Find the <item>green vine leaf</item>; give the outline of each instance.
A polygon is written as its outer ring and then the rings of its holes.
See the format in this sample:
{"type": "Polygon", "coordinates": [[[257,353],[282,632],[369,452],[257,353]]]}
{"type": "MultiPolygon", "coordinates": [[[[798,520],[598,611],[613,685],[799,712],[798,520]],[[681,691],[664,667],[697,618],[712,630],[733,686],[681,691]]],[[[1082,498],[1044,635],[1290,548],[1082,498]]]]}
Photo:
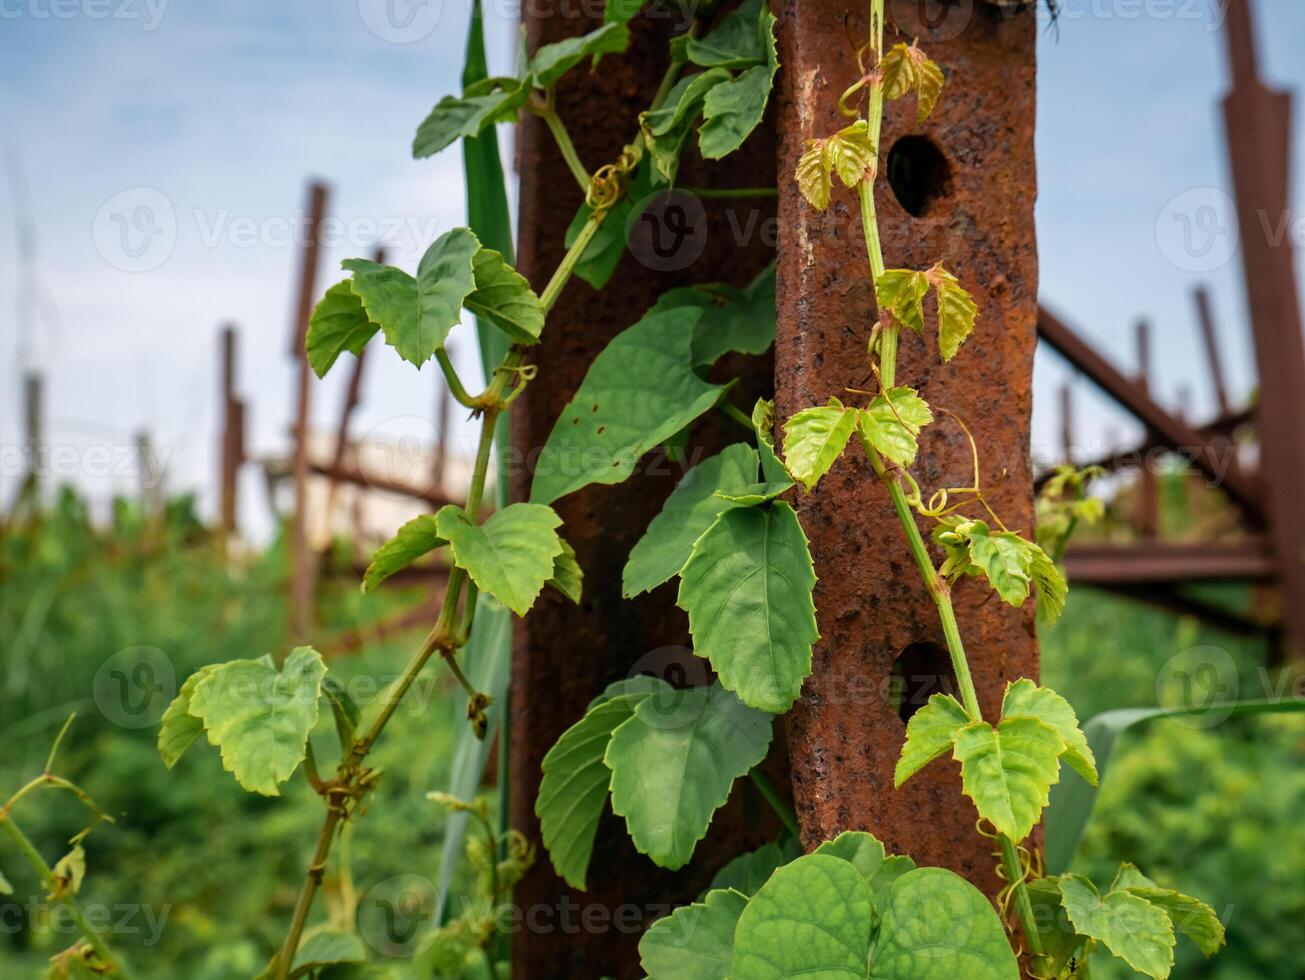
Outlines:
{"type": "Polygon", "coordinates": [[[604,13],[604,23],[627,23],[637,15],[647,0],[607,0],[604,13]]]}
{"type": "Polygon", "coordinates": [[[542,504],[516,503],[495,512],[482,524],[478,524],[460,508],[446,505],[436,516],[437,534],[450,544],[456,565],[464,569],[480,590],[493,596],[519,616],[524,616],[553,575],[555,559],[563,553],[564,547],[556,529],[563,521],[551,508],[542,504]]]}
{"type": "Polygon", "coordinates": [[[578,562],[574,549],[565,539],[559,538],[563,550],[554,560],[552,576],[546,584],[559,592],[578,606],[583,597],[583,571],[578,562]]]}
{"type": "Polygon", "coordinates": [[[858,412],[858,430],[864,442],[884,457],[904,467],[914,463],[918,450],[918,436],[922,428],[934,421],[931,409],[913,388],[895,387],[889,391],[875,396],[868,407],[858,412]]]}
{"type": "Polygon", "coordinates": [[[330,931],[319,931],[307,936],[297,952],[289,975],[292,979],[314,975],[318,971],[337,964],[358,964],[366,962],[366,950],[361,939],[354,934],[330,931]]]}
{"type": "Polygon", "coordinates": [[[938,265],[929,272],[937,300],[939,319],[939,347],[942,360],[946,362],[953,358],[961,345],[973,332],[977,315],[977,307],[967,291],[961,287],[957,278],[938,265]]]}
{"type": "Polygon", "coordinates": [[[474,289],[464,300],[466,308],[476,315],[485,317],[501,329],[514,343],[531,344],[538,342],[546,318],[541,302],[524,277],[511,266],[499,252],[480,246],[473,259],[474,289]]]}
{"type": "Polygon", "coordinates": [[[973,521],[968,534],[970,559],[983,573],[1002,600],[1013,606],[1019,607],[1027,599],[1032,582],[1030,543],[1011,532],[991,532],[984,521],[973,521]]]}
{"type": "MultiPolygon", "coordinates": [[[[586,886],[586,875],[597,827],[608,795],[611,773],[603,760],[612,732],[632,716],[635,708],[650,691],[646,689],[639,692],[605,694],[591,706],[582,719],[567,729],[545,756],[542,763],[542,778],[534,809],[540,820],[541,836],[556,873],[573,887],[583,890],[586,886]]],[[[669,686],[657,680],[658,687],[669,693],[669,686]]]]}
{"type": "Polygon", "coordinates": [[[14,890],[12,885],[2,872],[0,872],[0,895],[7,896],[14,894],[14,890]]]}
{"type": "Polygon", "coordinates": [[[735,933],[730,980],[778,980],[798,976],[819,977],[823,980],[866,980],[872,928],[870,887],[854,864],[828,854],[805,855],[778,869],[748,903],[740,916],[735,933]]]}
{"type": "Polygon", "coordinates": [[[649,980],[682,980],[688,976],[698,980],[728,980],[737,922],[748,902],[748,897],[735,890],[722,888],[709,891],[701,901],[678,909],[670,915],[657,920],[645,933],[639,944],[641,965],[649,980]]]}
{"type": "Polygon", "coordinates": [[[623,572],[623,596],[630,598],[651,590],[677,575],[689,559],[695,541],[714,524],[719,515],[732,506],[731,502],[718,496],[722,491],[743,493],[755,483],[758,467],[757,453],[744,443],[737,443],[700,463],[685,474],[631,552],[623,572]]]}
{"type": "Polygon", "coordinates": [[[941,94],[945,80],[941,69],[914,44],[897,43],[881,60],[879,68],[883,75],[885,99],[892,100],[903,97],[913,90],[917,93],[918,105],[918,123],[922,124],[931,114],[941,94]]]}
{"type": "Polygon", "coordinates": [[[1067,747],[1055,729],[1034,718],[1016,717],[1002,720],[995,729],[985,721],[972,721],[955,734],[954,754],[962,766],[963,791],[973,800],[981,817],[1015,841],[1023,840],[1032,830],[1048,802],[1050,787],[1059,780],[1059,759],[1067,747]]]}
{"type": "Polygon", "coordinates": [[[773,484],[787,483],[792,484],[791,476],[775,451],[773,435],[775,420],[775,404],[773,400],[758,399],[753,408],[751,419],[758,444],[758,452],[761,462],[762,481],[773,484]]]}
{"type": "Polygon", "coordinates": [[[882,980],[1020,980],[1019,965],[1001,921],[988,898],[963,879],[948,870],[930,867],[913,870],[896,879],[878,905],[880,912],[879,930],[870,957],[869,977],[882,980]]]}
{"type": "Polygon", "coordinates": [[[784,423],[784,448],[785,464],[789,473],[810,492],[842,453],[857,424],[857,412],[846,408],[837,398],[830,398],[828,405],[803,409],[792,416],[784,423]]]}
{"type": "Polygon", "coordinates": [[[666,184],[675,184],[682,152],[702,109],[707,95],[715,86],[731,79],[731,73],[723,68],[713,68],[706,71],[681,78],[669,93],[662,107],[641,113],[639,122],[654,169],[666,184]]]}
{"type": "Polygon", "coordinates": [[[754,507],[775,499],[796,485],[791,480],[778,483],[756,483],[749,486],[742,493],[733,493],[717,491],[715,495],[728,503],[738,506],[754,507]]]}
{"type": "Polygon", "coordinates": [[[748,354],[762,354],[774,343],[776,316],[775,298],[776,268],[772,263],[746,287],[738,289],[719,282],[675,289],[665,292],[649,312],[654,313],[684,307],[699,308],[702,312],[695,331],[692,347],[693,363],[697,366],[711,365],[725,353],[733,351],[748,354]]]}
{"type": "Polygon", "coordinates": [[[611,771],[612,812],[624,817],[634,845],[660,866],[674,870],[689,862],[697,842],[706,834],[713,812],[726,802],[735,779],[745,774],[765,758],[772,736],[772,716],[747,706],[717,682],[710,686],[676,691],[673,697],[649,697],[640,702],[631,718],[614,730],[604,758],[611,771]]]}
{"type": "Polygon", "coordinates": [[[627,25],[619,20],[612,20],[599,28],[584,35],[567,39],[540,47],[528,64],[527,71],[535,86],[545,89],[550,88],[567,72],[589,56],[624,52],[629,47],[630,35],[627,25]]]}
{"type": "Polygon", "coordinates": [[[765,62],[746,69],[729,81],[713,86],[706,94],[703,109],[704,122],[699,130],[699,150],[706,160],[719,159],[738,149],[762,121],[779,65],[774,31],[776,21],[767,4],[760,4],[760,32],[765,62]]]}
{"type": "Polygon", "coordinates": [[[809,203],[818,210],[824,211],[830,203],[832,191],[832,174],[836,172],[844,186],[852,189],[877,170],[877,149],[869,135],[868,122],[859,120],[830,137],[806,141],[806,149],[799,160],[796,176],[800,191],[809,203]]]}
{"type": "Polygon", "coordinates": [[[677,603],[688,613],[696,654],[709,659],[725,687],[737,693],[749,706],[778,714],[787,711],[799,696],[804,679],[810,674],[812,646],[819,636],[812,596],[816,578],[807,542],[793,509],[782,501],[765,508],[737,508],[724,511],[713,526],[697,540],[682,573],[677,603]]]}
{"type": "Polygon", "coordinates": [[[279,784],[288,779],[305,758],[308,735],[318,720],[320,691],[327,669],[319,654],[310,647],[297,647],[289,655],[279,672],[268,658],[256,660],[237,660],[216,666],[197,681],[190,695],[189,713],[202,720],[209,742],[220,749],[223,765],[246,790],[268,796],[279,796],[279,784]]]}
{"type": "Polygon", "coordinates": [[[922,335],[924,331],[923,300],[929,288],[927,273],[901,269],[888,269],[876,279],[876,293],[879,304],[893,316],[901,325],[922,335]]]}
{"type": "Polygon", "coordinates": [[[1099,781],[1094,757],[1085,735],[1080,729],[1076,713],[1067,700],[1053,690],[1038,685],[1030,679],[1023,678],[1008,684],[1003,700],[1002,717],[1032,717],[1055,729],[1065,744],[1064,760],[1090,784],[1096,786],[1099,781]]]}
{"type": "Polygon", "coordinates": [[[426,554],[448,543],[436,530],[436,519],[434,515],[422,515],[403,524],[393,537],[376,551],[364,574],[362,587],[364,592],[370,592],[386,579],[405,568],[426,554]]]}
{"type": "Polygon", "coordinates": [[[182,685],[177,695],[164,712],[157,741],[158,750],[166,767],[171,770],[180,758],[203,732],[204,726],[200,718],[190,713],[191,701],[195,688],[203,678],[215,670],[221,665],[206,665],[193,672],[182,685]]]}
{"type": "Polygon", "coordinates": [[[1068,591],[1063,575],[1038,544],[1009,531],[992,532],[986,522],[952,517],[940,522],[934,533],[934,540],[947,551],[947,559],[940,570],[941,574],[953,581],[964,575],[983,574],[1005,602],[1018,607],[1027,599],[1031,584],[1036,584],[1038,591],[1038,614],[1045,622],[1054,622],[1063,609],[1068,591]]]}
{"type": "Polygon", "coordinates": [[[337,732],[338,740],[342,751],[348,751],[352,745],[356,729],[361,713],[356,703],[345,687],[333,676],[329,674],[323,679],[322,697],[331,709],[337,732]]]}
{"type": "Polygon", "coordinates": [[[884,845],[871,834],[861,831],[845,831],[832,840],[824,842],[813,853],[830,855],[849,862],[857,869],[869,886],[874,904],[881,910],[889,888],[898,878],[916,868],[915,862],[907,856],[887,854],[884,845]]]}
{"type": "Polygon", "coordinates": [[[1173,951],[1176,942],[1173,926],[1166,912],[1143,898],[1125,891],[1112,891],[1103,897],[1090,880],[1081,875],[1069,874],[1058,879],[1063,905],[1071,923],[1078,933],[1096,940],[1138,972],[1159,980],[1169,976],[1174,962],[1173,951]]]}
{"type": "Polygon", "coordinates": [[[763,0],[747,0],[723,19],[719,25],[701,39],[689,38],[685,49],[688,59],[693,63],[706,68],[716,67],[741,69],[764,63],[766,59],[766,36],[769,26],[763,20],[763,0]]]}
{"type": "Polygon", "coordinates": [[[319,378],[323,378],[341,354],[346,351],[358,356],[380,327],[369,319],[360,298],[354,291],[350,280],[345,280],[330,287],[312,314],[306,340],[306,350],[310,365],[319,378]]]}
{"type": "Polygon", "coordinates": [[[931,696],[926,704],[917,710],[908,721],[906,739],[895,770],[894,785],[899,787],[912,776],[931,762],[953,748],[957,733],[971,721],[964,708],[953,696],[939,693],[931,696]]]}
{"type": "Polygon", "coordinates": [[[1062,573],[1051,558],[1038,544],[1031,549],[1030,571],[1037,587],[1037,614],[1047,624],[1054,623],[1062,613],[1067,599],[1068,585],[1062,573]]]}
{"type": "Polygon", "coordinates": [[[1166,913],[1175,929],[1191,938],[1206,956],[1210,956],[1217,952],[1225,943],[1225,928],[1212,907],[1197,899],[1174,890],[1160,887],[1131,864],[1125,863],[1121,867],[1112,886],[1112,891],[1123,891],[1144,899],[1166,913]]]}
{"type": "Polygon", "coordinates": [[[412,147],[413,158],[420,159],[435,155],[460,138],[475,138],[495,124],[515,121],[519,111],[527,102],[532,87],[513,78],[486,78],[468,87],[462,97],[447,96],[440,100],[417,130],[412,147]]]}
{"type": "Polygon", "coordinates": [[[775,842],[771,842],[736,857],[725,864],[712,879],[709,889],[731,889],[746,897],[751,897],[762,887],[775,870],[801,854],[800,848],[793,842],[786,848],[775,842]]]}
{"type": "Polygon", "coordinates": [[[649,315],[616,336],[594,361],[576,393],[555,424],[538,459],[531,491],[531,501],[546,504],[591,483],[619,483],[629,476],[642,455],[668,439],[714,405],[724,389],[702,380],[692,369],[690,349],[700,311],[687,307],[649,315]]]}
{"type": "Polygon", "coordinates": [[[78,842],[73,844],[71,850],[59,859],[52,869],[54,883],[49,893],[50,900],[57,900],[79,893],[86,874],[86,855],[82,844],[78,842]]]}

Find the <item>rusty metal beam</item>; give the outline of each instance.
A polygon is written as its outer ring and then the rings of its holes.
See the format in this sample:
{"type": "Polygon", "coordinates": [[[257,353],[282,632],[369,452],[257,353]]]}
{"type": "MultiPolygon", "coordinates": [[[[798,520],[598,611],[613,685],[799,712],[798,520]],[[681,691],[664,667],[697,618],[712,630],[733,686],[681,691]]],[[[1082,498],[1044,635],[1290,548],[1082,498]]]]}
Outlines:
{"type": "MultiPolygon", "coordinates": [[[[1156,475],[1146,459],[1138,469],[1136,488],[1137,495],[1135,517],[1138,528],[1143,538],[1155,538],[1159,529],[1159,509],[1156,475]]],[[[1151,356],[1150,327],[1148,320],[1142,319],[1135,325],[1135,334],[1138,364],[1137,385],[1143,394],[1150,397],[1151,356]]],[[[1154,434],[1148,433],[1148,441],[1154,441],[1154,434]]]]}
{"type": "Polygon", "coordinates": [[[1155,541],[1132,545],[1073,544],[1064,555],[1065,571],[1072,582],[1096,585],[1169,584],[1206,580],[1235,580],[1268,581],[1274,577],[1275,565],[1269,542],[1260,536],[1234,544],[1175,543],[1155,541]]]}
{"type": "Polygon", "coordinates": [[[1196,617],[1208,625],[1238,636],[1260,636],[1275,634],[1280,627],[1277,623],[1258,620],[1252,616],[1209,603],[1179,590],[1177,586],[1166,584],[1136,583],[1122,584],[1106,582],[1096,585],[1103,591],[1129,599],[1175,615],[1196,617]]]}
{"type": "Polygon", "coordinates": [[[1224,489],[1234,501],[1244,508],[1252,523],[1262,523],[1264,519],[1259,488],[1255,481],[1238,466],[1230,447],[1217,444],[1174,417],[1163,409],[1085,341],[1059,317],[1044,307],[1039,307],[1037,320],[1038,336],[1069,361],[1106,393],[1150,429],[1160,444],[1190,457],[1195,466],[1224,489]]]}
{"type": "MultiPolygon", "coordinates": [[[[635,601],[621,599],[621,571],[629,552],[682,473],[680,466],[641,466],[626,484],[585,488],[555,503],[585,574],[585,598],[579,607],[547,592],[517,628],[512,667],[510,772],[511,825],[536,840],[540,833],[534,809],[543,755],[608,682],[665,662],[667,651],[678,650],[691,671],[703,663],[688,652],[687,620],[676,606],[673,583],[635,601]]],[[[672,902],[689,901],[711,879],[715,866],[773,836],[779,827],[746,779],[716,816],[691,865],[672,874],[634,852],[623,823],[609,816],[600,824],[585,893],[577,892],[556,877],[547,859],[538,860],[515,889],[514,905],[552,924],[551,930],[522,930],[513,939],[513,975],[540,979],[608,976],[622,980],[642,976],[636,947],[642,930],[672,902]],[[579,940],[559,925],[566,909],[601,909],[601,919],[579,940]]],[[[744,285],[773,258],[773,201],[703,200],[701,218],[687,214],[690,230],[678,248],[704,247],[700,259],[676,249],[671,261],[643,263],[627,252],[610,286],[598,292],[576,278],[568,285],[549,317],[546,342],[530,352],[540,374],[513,406],[512,446],[530,461],[598,353],[614,335],[636,321],[665,289],[712,280],[744,285]]],[[[647,104],[665,70],[675,18],[640,16],[631,23],[633,38],[627,55],[605,58],[597,73],[575,70],[557,88],[557,107],[590,171],[614,160],[638,131],[636,113],[647,104]]],[[[518,267],[538,290],[549,279],[564,254],[563,233],[581,204],[581,194],[541,121],[527,116],[518,130],[520,186],[518,267]]],[[[684,186],[757,187],[774,182],[773,130],[767,125],[745,150],[720,165],[705,164],[689,149],[679,179],[684,186]]],[[[593,29],[599,20],[578,13],[573,0],[541,0],[522,9],[528,49],[593,29]]],[[[712,452],[741,437],[735,423],[710,418],[692,429],[689,453],[712,452]]],[[[729,366],[745,380],[734,393],[738,405],[770,391],[770,364],[756,357],[729,366]]],[[[532,473],[518,465],[510,489],[515,499],[526,498],[532,473]]]]}
{"type": "MultiPolygon", "coordinates": [[[[1036,22],[1031,8],[998,13],[982,4],[942,8],[973,13],[962,31],[946,16],[936,31],[920,24],[913,3],[893,3],[888,20],[908,43],[914,35],[948,75],[947,93],[923,128],[909,99],[889,104],[881,145],[901,198],[886,179],[878,182],[876,198],[887,265],[921,269],[941,260],[971,290],[981,312],[980,327],[952,363],[941,365],[933,341],[903,335],[897,378],[967,421],[984,453],[984,475],[994,506],[1012,526],[1033,526],[1029,438],[1037,288],[1035,197],[1036,22]]],[[[821,636],[803,698],[786,718],[798,812],[807,846],[848,829],[870,829],[895,852],[911,854],[920,863],[950,867],[993,894],[999,889],[990,842],[976,833],[974,808],[960,795],[959,767],[949,759],[935,763],[895,791],[893,769],[905,738],[905,711],[893,699],[895,663],[938,690],[951,682],[937,611],[913,564],[886,492],[865,462],[849,452],[798,506],[818,575],[815,600],[821,636]]],[[[836,0],[781,0],[775,7],[780,18],[778,323],[775,356],[777,412],[782,418],[867,380],[866,343],[877,314],[855,198],[843,193],[826,212],[817,212],[802,200],[792,176],[807,139],[826,137],[847,123],[838,112],[839,95],[860,76],[851,38],[868,37],[868,9],[836,0]]],[[[1006,682],[1039,673],[1032,611],[993,602],[982,584],[966,580],[953,593],[983,711],[995,718],[1006,682]]],[[[926,431],[915,472],[925,486],[963,486],[972,480],[969,444],[959,427],[942,420],[926,431]]]]}
{"type": "Polygon", "coordinates": [[[308,453],[312,375],[305,348],[305,341],[316,295],[316,277],[318,262],[320,229],[324,217],[328,191],[324,184],[313,182],[309,188],[307,235],[301,261],[295,319],[292,325],[291,354],[297,366],[297,391],[293,432],[293,462],[294,508],[292,513],[289,540],[290,575],[290,625],[292,635],[298,639],[306,638],[311,630],[314,613],[315,559],[307,535],[307,480],[309,472],[308,453]]]}
{"type": "Polygon", "coordinates": [[[1273,233],[1290,221],[1289,165],[1291,94],[1269,89],[1260,81],[1249,0],[1230,0],[1224,12],[1233,86],[1222,104],[1237,208],[1240,241],[1259,382],[1258,429],[1269,511],[1283,591],[1287,638],[1294,654],[1305,656],[1305,509],[1300,506],[1301,487],[1305,487],[1305,426],[1301,426],[1298,408],[1301,391],[1305,391],[1305,351],[1291,235],[1273,233]]]}
{"type": "Polygon", "coordinates": [[[334,482],[355,485],[381,493],[397,495],[425,502],[436,508],[449,504],[459,505],[463,502],[444,492],[438,487],[409,484],[390,478],[368,473],[355,464],[343,464],[338,466],[311,460],[306,463],[308,473],[326,477],[334,482]]]}
{"type": "Polygon", "coordinates": [[[1219,350],[1217,334],[1208,292],[1204,286],[1199,286],[1194,289],[1193,294],[1201,336],[1212,387],[1220,416],[1227,416],[1232,412],[1225,380],[1221,355],[1219,350]]]}
{"type": "Polygon", "coordinates": [[[244,461],[244,417],[243,404],[236,393],[237,333],[234,325],[225,325],[221,333],[220,376],[223,421],[222,426],[219,467],[219,528],[224,537],[234,534],[238,525],[238,485],[239,467],[244,461]]]}

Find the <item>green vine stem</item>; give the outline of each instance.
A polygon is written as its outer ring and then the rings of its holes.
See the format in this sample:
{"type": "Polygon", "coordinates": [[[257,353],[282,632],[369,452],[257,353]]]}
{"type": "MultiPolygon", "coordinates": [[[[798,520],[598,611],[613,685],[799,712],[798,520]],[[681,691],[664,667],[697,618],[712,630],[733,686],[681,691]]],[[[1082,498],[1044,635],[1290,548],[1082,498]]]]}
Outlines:
{"type": "Polygon", "coordinates": [[[748,774],[751,780],[769,805],[795,840],[800,840],[800,827],[793,807],[781,797],[768,776],[755,766],[748,774]]]}
{"type": "MultiPolygon", "coordinates": [[[[109,971],[108,975],[130,980],[130,974],[113,955],[99,933],[91,928],[79,904],[71,894],[65,894],[51,899],[53,903],[67,908],[77,928],[99,959],[109,971]]],[[[52,896],[57,892],[59,881],[51,868],[13,818],[10,812],[11,801],[4,808],[0,808],[0,825],[38,875],[43,885],[52,896]]]]}
{"type": "MultiPolygon", "coordinates": [[[[983,720],[981,711],[947,583],[940,576],[927,549],[901,483],[893,470],[874,459],[874,468],[887,489],[910,550],[938,612],[963,707],[973,720],[983,720]]],[[[1003,873],[1012,890],[1027,948],[1035,960],[1042,960],[1045,956],[1025,881],[1025,872],[1018,855],[1017,843],[1005,835],[999,835],[1003,873]]],[[[874,196],[877,164],[857,186],[867,254],[879,309],[878,280],[886,269],[878,225],[874,196]]],[[[879,372],[882,388],[889,391],[896,383],[897,345],[900,327],[891,316],[881,326],[879,341],[879,372]]],[[[868,135],[877,153],[881,140],[884,105],[884,81],[876,73],[869,75],[868,135]]],[[[885,0],[871,0],[870,50],[876,69],[883,55],[885,0]]]]}
{"type": "MultiPolygon", "coordinates": [[[[374,719],[339,764],[335,777],[324,784],[323,791],[328,807],[312,857],[299,892],[287,933],[273,963],[272,980],[287,980],[325,870],[337,829],[348,814],[348,802],[360,798],[368,789],[370,774],[362,764],[429,660],[438,650],[454,675],[471,696],[473,708],[483,696],[472,687],[454,659],[469,637],[455,627],[463,588],[469,582],[466,571],[456,567],[451,571],[437,621],[390,691],[374,719]]],[[[481,416],[481,431],[465,511],[474,516],[482,506],[496,422],[521,390],[527,377],[521,372],[526,348],[514,345],[497,369],[489,388],[474,398],[466,392],[446,356],[439,362],[446,375],[457,380],[457,387],[481,416]],[[509,393],[509,387],[514,380],[520,383],[509,393]]],[[[608,208],[595,208],[539,296],[545,316],[551,311],[606,217],[608,208]]],[[[674,85],[684,63],[675,59],[666,71],[650,107],[658,108],[674,85]]],[[[645,146],[641,134],[625,152],[630,168],[642,159],[645,146]]],[[[566,131],[557,119],[558,128],[549,127],[555,138],[566,131]]],[[[588,193],[592,181],[586,173],[583,187],[588,193]]]]}

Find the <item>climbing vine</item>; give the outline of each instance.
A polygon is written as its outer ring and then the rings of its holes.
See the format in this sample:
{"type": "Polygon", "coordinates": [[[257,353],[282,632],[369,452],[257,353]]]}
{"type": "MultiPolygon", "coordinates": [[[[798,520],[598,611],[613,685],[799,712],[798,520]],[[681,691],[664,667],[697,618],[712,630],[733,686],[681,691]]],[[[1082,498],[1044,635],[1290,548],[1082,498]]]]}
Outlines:
{"type": "MultiPolygon", "coordinates": [[[[486,78],[439,102],[417,131],[413,155],[424,158],[528,112],[543,121],[586,199],[565,235],[567,254],[541,293],[467,227],[450,230],[429,247],[414,273],[354,258],[314,312],[306,339],[309,362],[319,376],[377,336],[417,368],[433,359],[482,428],[467,501],[412,520],[377,552],[362,584],[367,591],[426,554],[442,549],[453,567],[437,621],[389,692],[362,711],[312,648],[205,667],[187,680],[164,718],[158,747],[170,767],[204,734],[242,787],[271,797],[300,768],[325,804],[322,824],[283,943],[263,976],[284,980],[357,958],[349,946],[307,924],[340,827],[359,818],[379,776],[367,757],[407,692],[432,659],[442,662],[466,689],[468,722],[483,738],[489,699],[469,682],[460,662],[480,604],[492,601],[524,617],[547,587],[578,603],[584,576],[552,504],[585,486],[625,481],[640,458],[710,411],[722,411],[744,427],[748,436],[688,470],[625,564],[622,591],[630,598],[676,579],[697,655],[711,664],[712,683],[682,690],[654,677],[632,677],[603,691],[546,755],[536,809],[547,854],[559,876],[583,889],[599,820],[609,800],[639,851],[667,869],[685,866],[739,777],[752,779],[786,824],[782,838],[723,867],[701,899],[652,925],[639,947],[649,977],[751,980],[805,974],[845,977],[1004,980],[1026,973],[1039,978],[1083,976],[1088,953],[1099,946],[1152,978],[1170,975],[1177,929],[1210,954],[1222,943],[1222,927],[1209,906],[1154,884],[1127,864],[1104,890],[1080,875],[1038,876],[1038,855],[1027,845],[1064,763],[1095,783],[1095,761],[1068,701],[1028,678],[1010,683],[997,718],[982,715],[949,591],[961,577],[981,577],[1013,607],[1035,596],[1040,616],[1054,620],[1066,600],[1066,584],[1048,552],[1004,524],[981,490],[977,444],[972,485],[925,491],[911,474],[920,435],[936,412],[897,371],[898,343],[934,343],[943,361],[961,355],[981,316],[963,283],[940,264],[920,270],[886,267],[873,201],[885,101],[914,96],[922,122],[944,96],[945,74],[915,42],[885,47],[884,0],[871,0],[871,26],[858,74],[838,102],[849,124],[809,144],[793,176],[809,206],[823,211],[844,190],[857,194],[878,313],[866,354],[874,386],[776,420],[773,402],[759,401],[747,412],[730,402],[731,384],[707,381],[708,371],[724,353],[766,351],[774,337],[774,268],[743,289],[708,283],[669,292],[601,352],[558,419],[538,459],[528,500],[483,514],[495,424],[537,375],[529,352],[546,338],[550,311],[572,276],[605,287],[625,250],[624,224],[639,198],[674,184],[688,143],[713,161],[738,150],[762,120],[778,67],[774,17],[762,0],[746,0],[721,16],[700,3],[688,32],[671,40],[668,72],[618,158],[590,173],[557,114],[554,86],[570,71],[627,49],[630,20],[643,4],[610,0],[601,28],[523,55],[516,76],[486,78]],[[814,567],[799,517],[800,499],[850,450],[863,454],[866,478],[881,480],[939,616],[960,695],[937,694],[911,718],[895,777],[899,786],[941,755],[952,755],[1006,885],[995,904],[950,870],[917,867],[864,832],[848,832],[802,856],[793,813],[758,768],[769,751],[774,718],[792,708],[811,669],[817,631],[814,567]],[[454,369],[445,345],[467,311],[500,331],[510,346],[485,390],[472,394],[454,369]],[[333,717],[340,750],[330,769],[315,757],[308,737],[323,712],[333,717]]],[[[481,810],[488,837],[473,847],[488,910],[439,929],[417,959],[441,974],[490,955],[496,910],[535,855],[528,841],[512,834],[502,850],[481,810]]]]}

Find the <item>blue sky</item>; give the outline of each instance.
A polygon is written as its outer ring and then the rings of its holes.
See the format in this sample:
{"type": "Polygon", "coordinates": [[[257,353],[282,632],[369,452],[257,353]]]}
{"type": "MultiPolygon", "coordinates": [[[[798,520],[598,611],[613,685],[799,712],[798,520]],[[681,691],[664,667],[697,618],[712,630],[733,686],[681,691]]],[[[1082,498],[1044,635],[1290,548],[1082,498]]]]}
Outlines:
{"type": "MultiPolygon", "coordinates": [[[[305,180],[316,175],[331,182],[339,236],[321,263],[324,279],[385,229],[395,242],[390,261],[411,268],[431,237],[464,220],[458,154],[415,163],[406,152],[415,126],[438,97],[457,88],[467,0],[433,0],[415,9],[408,32],[387,26],[381,0],[204,3],[199,0],[0,0],[0,142],[7,164],[0,214],[0,345],[6,367],[0,386],[0,495],[14,491],[21,368],[33,362],[47,373],[50,442],[73,449],[56,467],[98,494],[134,483],[124,463],[133,431],[147,424],[165,453],[173,487],[211,485],[218,424],[215,357],[219,324],[232,321],[242,328],[241,386],[254,394],[251,441],[257,453],[283,449],[293,395],[293,370],[287,352],[298,253],[287,231],[303,205],[305,180]],[[22,209],[11,190],[14,170],[25,174],[27,208],[36,231],[39,299],[30,303],[20,285],[14,227],[22,209]],[[109,213],[133,213],[139,203],[153,203],[162,233],[138,258],[122,251],[109,213]]],[[[1043,297],[1126,366],[1132,359],[1132,324],[1140,314],[1153,321],[1157,395],[1172,404],[1186,378],[1199,417],[1211,404],[1188,292],[1198,280],[1210,283],[1233,388],[1244,395],[1254,383],[1237,258],[1201,275],[1174,263],[1175,209],[1191,211],[1228,186],[1218,105],[1226,78],[1222,35],[1212,27],[1211,0],[1067,0],[1059,29],[1042,33],[1039,54],[1039,228],[1043,297]]],[[[390,358],[373,357],[355,431],[428,434],[435,378],[390,358]]],[[[1305,6],[1288,0],[1259,0],[1258,27],[1266,76],[1280,86],[1302,82],[1305,6]]],[[[1035,446],[1051,448],[1057,441],[1055,392],[1066,372],[1052,354],[1038,356],[1035,446]]],[[[1079,383],[1080,440],[1089,443],[1136,430],[1079,383]]],[[[513,60],[512,4],[490,3],[490,59],[505,70],[513,60]]],[[[331,425],[341,396],[343,375],[316,388],[315,422],[331,425]]],[[[455,355],[470,373],[475,362],[470,331],[455,355]]],[[[257,483],[250,483],[246,513],[263,509],[257,483]]]]}

